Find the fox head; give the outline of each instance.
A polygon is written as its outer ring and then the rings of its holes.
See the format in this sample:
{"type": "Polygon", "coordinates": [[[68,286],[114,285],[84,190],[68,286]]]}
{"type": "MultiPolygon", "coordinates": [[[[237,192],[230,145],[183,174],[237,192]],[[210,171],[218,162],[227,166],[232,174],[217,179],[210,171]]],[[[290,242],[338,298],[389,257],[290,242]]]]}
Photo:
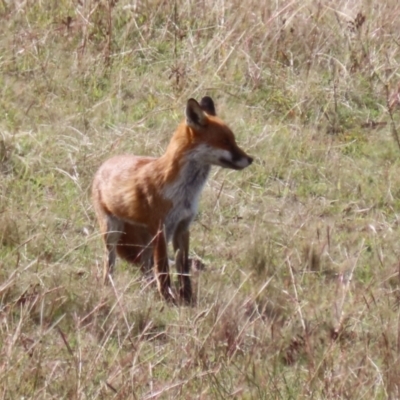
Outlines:
{"type": "Polygon", "coordinates": [[[201,99],[200,104],[192,98],[188,100],[186,107],[186,123],[190,130],[192,137],[193,150],[191,153],[196,160],[207,164],[220,166],[224,168],[228,168],[238,170],[244,169],[253,162],[253,158],[246,154],[237,144],[233,132],[221,119],[217,117],[214,102],[210,97],[206,96],[201,99]]]}

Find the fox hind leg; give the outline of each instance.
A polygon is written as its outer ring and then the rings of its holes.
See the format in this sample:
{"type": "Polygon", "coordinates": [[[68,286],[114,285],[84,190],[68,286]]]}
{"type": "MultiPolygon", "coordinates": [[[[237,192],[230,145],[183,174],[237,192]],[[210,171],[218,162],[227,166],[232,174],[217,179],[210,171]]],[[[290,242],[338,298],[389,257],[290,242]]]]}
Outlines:
{"type": "Polygon", "coordinates": [[[117,246],[117,254],[131,264],[138,265],[146,278],[153,278],[153,273],[152,269],[153,267],[153,239],[148,230],[147,227],[142,226],[131,223],[125,222],[123,235],[121,235],[117,246]]]}
{"type": "Polygon", "coordinates": [[[106,247],[106,258],[104,263],[103,276],[104,283],[106,283],[109,275],[112,275],[115,265],[117,252],[116,251],[117,245],[124,230],[124,222],[112,215],[106,215],[106,232],[104,236],[104,239],[106,247]]]}

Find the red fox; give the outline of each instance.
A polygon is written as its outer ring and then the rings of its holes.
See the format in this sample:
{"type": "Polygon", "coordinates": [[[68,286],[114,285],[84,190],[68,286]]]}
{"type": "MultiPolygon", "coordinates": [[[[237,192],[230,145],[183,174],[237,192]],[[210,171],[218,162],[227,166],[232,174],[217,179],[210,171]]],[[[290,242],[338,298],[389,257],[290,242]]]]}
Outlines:
{"type": "Polygon", "coordinates": [[[104,265],[104,282],[113,271],[117,254],[129,262],[140,265],[144,271],[154,267],[159,293],[166,299],[175,303],[175,297],[171,289],[167,250],[168,243],[172,240],[178,277],[179,298],[186,303],[191,303],[192,299],[189,258],[189,227],[197,212],[200,194],[207,179],[212,165],[238,170],[244,169],[253,162],[253,158],[246,154],[236,143],[234,135],[227,125],[217,117],[213,100],[206,95],[199,104],[195,99],[188,99],[186,107],[186,118],[178,127],[170,142],[164,155],[158,158],[129,155],[116,156],[104,162],[95,175],[92,188],[92,197],[95,211],[105,244],[107,256],[104,265]]]}

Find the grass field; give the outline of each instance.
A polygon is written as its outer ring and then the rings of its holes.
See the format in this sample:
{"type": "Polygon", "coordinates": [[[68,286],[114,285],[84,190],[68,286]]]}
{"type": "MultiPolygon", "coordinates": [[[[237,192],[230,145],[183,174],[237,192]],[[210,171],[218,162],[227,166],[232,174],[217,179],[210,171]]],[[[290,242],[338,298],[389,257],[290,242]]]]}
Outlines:
{"type": "Polygon", "coordinates": [[[305,0],[248,1],[64,0],[1,0],[0,9],[0,399],[396,399],[400,398],[400,144],[398,131],[400,98],[400,7],[397,1],[305,0]],[[241,172],[214,168],[202,196],[199,214],[191,229],[191,257],[204,264],[204,269],[192,269],[197,304],[191,308],[166,305],[140,272],[118,261],[113,286],[103,287],[101,280],[103,249],[90,200],[90,186],[95,171],[105,158],[120,153],[160,156],[183,115],[188,97],[213,96],[218,112],[236,134],[239,145],[255,158],[253,165],[241,172]]]}

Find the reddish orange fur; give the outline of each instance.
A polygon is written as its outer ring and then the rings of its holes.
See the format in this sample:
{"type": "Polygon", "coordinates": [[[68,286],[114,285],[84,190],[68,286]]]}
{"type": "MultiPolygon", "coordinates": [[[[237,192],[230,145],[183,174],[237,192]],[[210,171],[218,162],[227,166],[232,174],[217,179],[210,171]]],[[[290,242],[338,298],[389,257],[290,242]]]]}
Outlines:
{"type": "Polygon", "coordinates": [[[188,265],[189,225],[194,216],[198,197],[205,181],[211,164],[237,169],[243,169],[253,161],[244,151],[237,146],[233,133],[222,120],[215,116],[215,108],[210,98],[204,98],[200,106],[194,99],[188,100],[186,120],[179,125],[170,142],[164,155],[158,158],[144,157],[129,155],[116,156],[108,160],[100,167],[95,176],[92,189],[93,203],[108,252],[108,260],[105,264],[105,278],[111,273],[115,260],[115,249],[119,256],[132,263],[149,266],[153,261],[160,292],[167,300],[174,296],[171,293],[166,244],[169,239],[173,240],[181,286],[180,294],[187,302],[191,302],[191,290],[188,265]],[[207,104],[203,105],[205,99],[209,99],[212,107],[207,104]],[[195,162],[193,175],[190,162],[195,162]],[[214,158],[208,160],[208,148],[210,153],[214,158]],[[207,149],[200,147],[207,145],[207,149]]]}

